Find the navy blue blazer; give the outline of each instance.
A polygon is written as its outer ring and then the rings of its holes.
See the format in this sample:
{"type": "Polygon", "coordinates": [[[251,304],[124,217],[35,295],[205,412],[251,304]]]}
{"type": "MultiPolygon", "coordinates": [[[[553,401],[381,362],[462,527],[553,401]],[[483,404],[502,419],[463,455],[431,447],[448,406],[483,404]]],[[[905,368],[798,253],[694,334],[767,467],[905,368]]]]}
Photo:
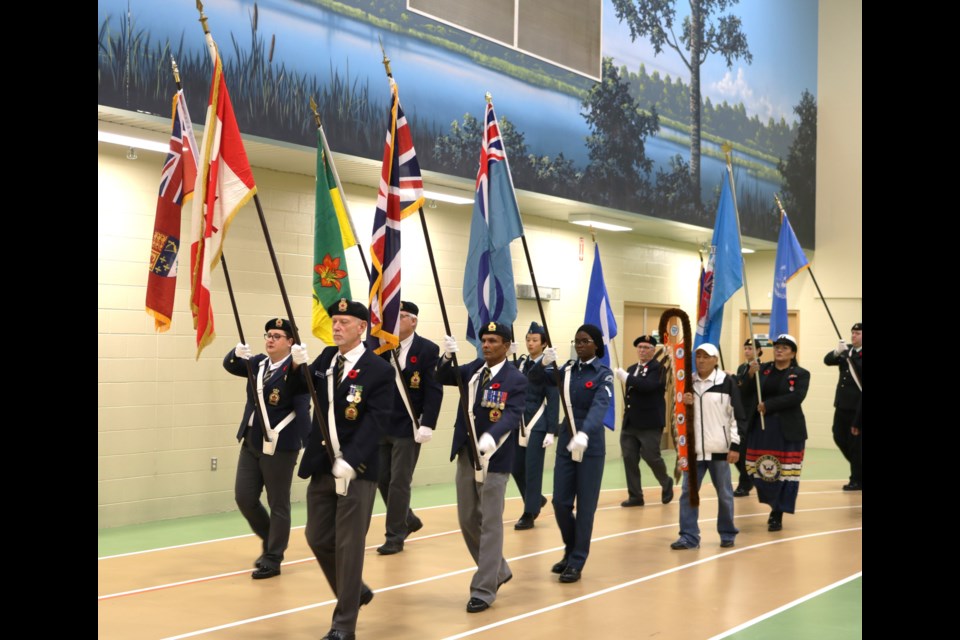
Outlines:
{"type": "Polygon", "coordinates": [[[556,387],[548,384],[545,375],[545,369],[542,364],[542,358],[535,362],[527,355],[523,355],[516,362],[517,368],[526,376],[528,381],[525,400],[524,419],[526,425],[530,427],[530,421],[539,409],[546,398],[547,404],[541,417],[533,427],[531,431],[557,434],[559,410],[559,394],[556,387]]]}
{"type": "Polygon", "coordinates": [[[622,427],[624,431],[662,430],[665,423],[665,392],[666,384],[663,367],[655,357],[642,366],[638,363],[628,369],[628,377],[625,384],[625,406],[622,427]]]}
{"type": "MultiPolygon", "coordinates": [[[[435,371],[439,355],[439,347],[432,342],[414,334],[401,375],[407,388],[411,406],[421,425],[435,429],[440,410],[443,394],[442,385],[435,379],[435,371]]],[[[384,430],[390,436],[413,438],[412,422],[394,380],[394,399],[392,416],[384,430]]],[[[381,355],[393,369],[392,357],[388,352],[381,355]]]]}
{"type": "MultiPolygon", "coordinates": [[[[360,357],[353,369],[349,371],[339,385],[335,384],[333,401],[337,432],[343,458],[356,471],[358,479],[378,480],[378,448],[380,436],[391,415],[394,394],[390,389],[394,384],[392,367],[370,350],[366,350],[360,357]],[[346,400],[352,387],[361,387],[361,401],[353,404],[346,400]],[[346,417],[354,411],[357,415],[352,419],[346,417]]],[[[330,473],[332,468],[318,425],[314,424],[298,472],[299,477],[308,478],[315,474],[330,473]]],[[[328,418],[329,401],[327,387],[326,373],[338,351],[338,347],[327,347],[309,368],[320,404],[316,409],[321,411],[324,419],[328,418]]]]}
{"type": "MultiPolygon", "coordinates": [[[[268,417],[272,427],[276,426],[292,411],[296,411],[296,418],[280,432],[276,449],[300,451],[310,431],[310,401],[306,386],[301,374],[293,369],[291,360],[287,360],[264,384],[262,403],[266,408],[268,417]]],[[[237,441],[243,440],[251,415],[256,415],[251,428],[249,446],[262,451],[263,438],[262,419],[256,408],[253,389],[248,382],[246,386],[247,401],[237,435],[237,441]]],[[[232,348],[224,358],[223,366],[226,371],[239,377],[247,378],[246,360],[236,357],[232,348]]],[[[264,354],[258,354],[249,359],[255,374],[259,373],[259,364],[268,357],[264,354]]]]}
{"type": "MultiPolygon", "coordinates": [[[[481,406],[483,392],[476,392],[473,408],[477,438],[487,432],[498,442],[508,432],[518,429],[525,405],[527,378],[509,363],[505,363],[498,373],[482,389],[501,392],[506,394],[505,406],[497,420],[491,421],[492,409],[481,406]]],[[[508,437],[503,443],[489,461],[488,472],[511,473],[514,455],[516,445],[516,438],[508,437]]],[[[467,444],[466,420],[458,398],[457,407],[457,415],[450,456],[451,461],[455,458],[458,451],[467,444]]],[[[441,358],[437,370],[437,379],[445,386],[456,386],[457,382],[452,360],[441,358]]],[[[485,361],[479,358],[458,368],[465,384],[469,383],[475,373],[486,365],[485,361]]],[[[473,462],[472,447],[467,446],[467,452],[473,462]]]]}
{"type": "MultiPolygon", "coordinates": [[[[767,416],[779,415],[781,423],[781,428],[784,438],[789,441],[805,441],[808,437],[805,420],[801,405],[809,389],[810,372],[798,366],[791,366],[784,370],[777,370],[773,362],[761,363],[758,373],[761,383],[761,390],[767,416]]],[[[744,406],[750,402],[756,409],[758,402],[756,392],[756,383],[749,379],[741,389],[744,406]]],[[[760,422],[759,413],[754,414],[750,430],[757,428],[760,422]]]]}
{"type": "MultiPolygon", "coordinates": [[[[605,429],[603,421],[610,403],[613,402],[613,375],[610,369],[596,357],[591,363],[582,365],[577,360],[570,361],[561,368],[561,385],[565,384],[566,376],[570,377],[570,401],[577,430],[585,432],[588,437],[588,447],[583,456],[605,456],[605,429]]],[[[565,416],[558,435],[557,456],[571,457],[566,448],[571,439],[569,426],[565,416]]],[[[548,383],[555,384],[553,373],[556,364],[547,367],[545,371],[548,383]]]]}

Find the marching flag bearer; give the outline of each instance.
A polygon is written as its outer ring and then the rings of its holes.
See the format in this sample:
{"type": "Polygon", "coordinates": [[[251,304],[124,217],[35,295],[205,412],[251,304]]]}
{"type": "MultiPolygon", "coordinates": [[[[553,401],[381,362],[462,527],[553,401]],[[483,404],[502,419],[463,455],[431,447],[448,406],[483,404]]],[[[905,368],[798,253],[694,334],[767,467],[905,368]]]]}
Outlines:
{"type": "Polygon", "coordinates": [[[314,378],[320,404],[316,409],[326,416],[334,458],[332,464],[320,429],[313,429],[298,472],[299,477],[308,478],[306,539],[337,599],[330,631],[323,637],[328,640],[350,640],[355,638],[359,607],[370,602],[375,594],[362,581],[365,537],[370,524],[378,477],[378,446],[381,434],[390,418],[393,401],[393,372],[390,366],[362,343],[369,317],[364,304],[343,298],[328,307],[327,311],[332,320],[332,335],[336,346],[326,348],[309,368],[314,378]]]}
{"type": "Polygon", "coordinates": [[[226,355],[223,365],[227,372],[245,379],[248,375],[248,359],[255,373],[256,397],[251,386],[247,384],[247,401],[236,439],[242,443],[235,482],[235,499],[239,509],[262,542],[262,553],[254,564],[253,579],[271,578],[280,574],[280,566],[288,544],[291,524],[290,497],[293,472],[300,449],[310,430],[309,398],[303,376],[292,370],[307,359],[306,350],[300,345],[293,345],[292,328],[288,319],[276,318],[265,323],[265,354],[253,355],[249,345],[240,343],[226,355]],[[260,495],[265,487],[270,510],[269,515],[260,500],[260,495]],[[269,437],[264,438],[264,427],[269,437]]]}
{"type": "MultiPolygon", "coordinates": [[[[459,523],[465,543],[478,568],[471,581],[471,596],[466,606],[466,612],[475,613],[487,610],[497,597],[498,589],[512,578],[512,573],[503,556],[503,518],[505,492],[513,462],[515,442],[510,433],[519,427],[524,410],[527,379],[513,366],[507,364],[507,356],[511,343],[511,327],[500,323],[490,322],[480,330],[482,357],[459,367],[460,378],[466,381],[470,416],[465,416],[461,409],[457,414],[450,460],[457,459],[456,484],[459,523]],[[472,424],[482,464],[487,468],[484,482],[477,482],[472,449],[468,442],[467,419],[472,424]]],[[[437,370],[437,378],[444,385],[456,386],[458,377],[452,363],[453,355],[460,350],[454,337],[445,336],[444,353],[437,370]]]]}

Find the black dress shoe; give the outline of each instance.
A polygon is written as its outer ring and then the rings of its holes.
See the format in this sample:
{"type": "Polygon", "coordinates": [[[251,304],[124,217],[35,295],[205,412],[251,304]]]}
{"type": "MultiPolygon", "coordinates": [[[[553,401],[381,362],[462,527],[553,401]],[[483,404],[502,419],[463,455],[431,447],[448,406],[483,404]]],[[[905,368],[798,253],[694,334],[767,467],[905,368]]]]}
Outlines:
{"type": "Polygon", "coordinates": [[[537,516],[526,512],[524,512],[514,526],[515,530],[526,530],[534,528],[534,521],[537,516]]]}
{"type": "Polygon", "coordinates": [[[273,567],[261,566],[252,573],[251,577],[256,580],[272,578],[281,574],[281,571],[279,567],[273,567]]]}
{"type": "Polygon", "coordinates": [[[783,512],[779,511],[772,511],[768,519],[768,531],[773,532],[782,530],[782,520],[783,512]]]}
{"type": "Polygon", "coordinates": [[[722,540],[720,546],[722,548],[731,548],[735,546],[735,541],[733,540],[722,540]]]}
{"type": "Polygon", "coordinates": [[[672,479],[668,479],[670,483],[662,488],[662,503],[667,504],[673,500],[674,494],[674,483],[672,479]]]}
{"type": "Polygon", "coordinates": [[[851,481],[851,482],[843,486],[842,489],[844,491],[862,491],[862,486],[860,483],[851,481]]]}
{"type": "Polygon", "coordinates": [[[736,490],[734,491],[733,495],[736,497],[744,497],[749,496],[752,487],[746,486],[738,486],[736,490]]]}
{"type": "Polygon", "coordinates": [[[392,542],[387,542],[381,546],[377,548],[377,553],[381,555],[391,555],[396,554],[403,551],[404,545],[402,542],[394,542],[390,541],[392,542]]]}
{"type": "Polygon", "coordinates": [[[475,597],[471,597],[466,606],[466,611],[469,613],[476,613],[484,611],[490,607],[490,604],[480,599],[475,597]]]}
{"type": "Polygon", "coordinates": [[[262,555],[256,559],[253,565],[254,569],[259,569],[264,558],[264,556],[262,555]]]}
{"type": "Polygon", "coordinates": [[[364,589],[361,593],[359,602],[360,606],[365,606],[369,604],[373,599],[375,595],[373,591],[369,589],[364,589]]]}
{"type": "Polygon", "coordinates": [[[334,629],[330,629],[324,637],[320,640],[355,640],[356,636],[354,632],[351,632],[334,629]]]}
{"type": "Polygon", "coordinates": [[[641,507],[645,504],[643,498],[629,498],[621,503],[620,507],[641,507]]]}
{"type": "Polygon", "coordinates": [[[414,516],[408,527],[408,535],[417,532],[423,528],[423,524],[422,520],[418,517],[414,516]]]}
{"type": "Polygon", "coordinates": [[[581,577],[581,569],[573,567],[567,566],[560,575],[559,580],[562,583],[573,583],[579,581],[581,577]]]}
{"type": "Polygon", "coordinates": [[[567,559],[565,558],[560,561],[554,564],[551,569],[551,572],[555,574],[562,574],[567,567],[567,559]]]}

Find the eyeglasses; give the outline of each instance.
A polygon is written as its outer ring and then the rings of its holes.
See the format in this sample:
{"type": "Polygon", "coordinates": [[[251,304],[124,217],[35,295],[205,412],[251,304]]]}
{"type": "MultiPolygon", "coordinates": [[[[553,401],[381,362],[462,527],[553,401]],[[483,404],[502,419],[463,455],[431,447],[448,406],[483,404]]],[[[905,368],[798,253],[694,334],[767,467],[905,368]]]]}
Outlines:
{"type": "Polygon", "coordinates": [[[263,336],[265,340],[271,340],[275,341],[288,338],[287,334],[283,333],[265,333],[263,336]]]}
{"type": "Polygon", "coordinates": [[[655,347],[651,345],[642,343],[637,346],[638,350],[639,349],[645,350],[654,349],[655,347]]]}
{"type": "Polygon", "coordinates": [[[592,339],[575,339],[574,342],[575,345],[583,345],[595,343],[592,339]]]}

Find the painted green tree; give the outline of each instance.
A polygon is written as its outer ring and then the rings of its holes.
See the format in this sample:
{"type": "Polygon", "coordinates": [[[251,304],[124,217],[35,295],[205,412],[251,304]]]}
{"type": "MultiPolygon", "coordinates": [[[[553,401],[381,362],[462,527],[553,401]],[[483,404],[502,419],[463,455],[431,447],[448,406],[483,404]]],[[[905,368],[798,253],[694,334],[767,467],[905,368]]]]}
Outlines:
{"type": "Polygon", "coordinates": [[[783,177],[784,203],[790,216],[795,231],[804,246],[812,246],[813,242],[815,211],[816,179],[817,109],[816,98],[806,89],[802,95],[800,101],[793,109],[800,121],[796,126],[796,136],[788,152],[786,160],[781,160],[778,164],[778,169],[783,177]]]}
{"type": "Polygon", "coordinates": [[[642,37],[648,39],[658,55],[667,46],[677,53],[690,72],[689,94],[690,126],[690,172],[694,193],[700,194],[700,154],[701,108],[700,68],[710,54],[720,54],[730,69],[735,59],[742,59],[751,64],[752,58],[740,18],[732,14],[719,15],[740,0],[689,0],[690,14],[684,18],[677,33],[675,0],[612,0],[619,20],[628,24],[632,40],[642,37]]]}
{"type": "Polygon", "coordinates": [[[583,102],[583,115],[591,131],[586,140],[590,162],[584,174],[584,185],[593,191],[590,200],[612,206],[636,206],[637,198],[642,202],[649,200],[649,183],[647,179],[653,163],[645,154],[645,142],[647,137],[656,133],[659,128],[659,119],[655,110],[644,111],[630,93],[628,84],[622,77],[610,58],[603,58],[602,82],[595,84],[583,102]]]}

